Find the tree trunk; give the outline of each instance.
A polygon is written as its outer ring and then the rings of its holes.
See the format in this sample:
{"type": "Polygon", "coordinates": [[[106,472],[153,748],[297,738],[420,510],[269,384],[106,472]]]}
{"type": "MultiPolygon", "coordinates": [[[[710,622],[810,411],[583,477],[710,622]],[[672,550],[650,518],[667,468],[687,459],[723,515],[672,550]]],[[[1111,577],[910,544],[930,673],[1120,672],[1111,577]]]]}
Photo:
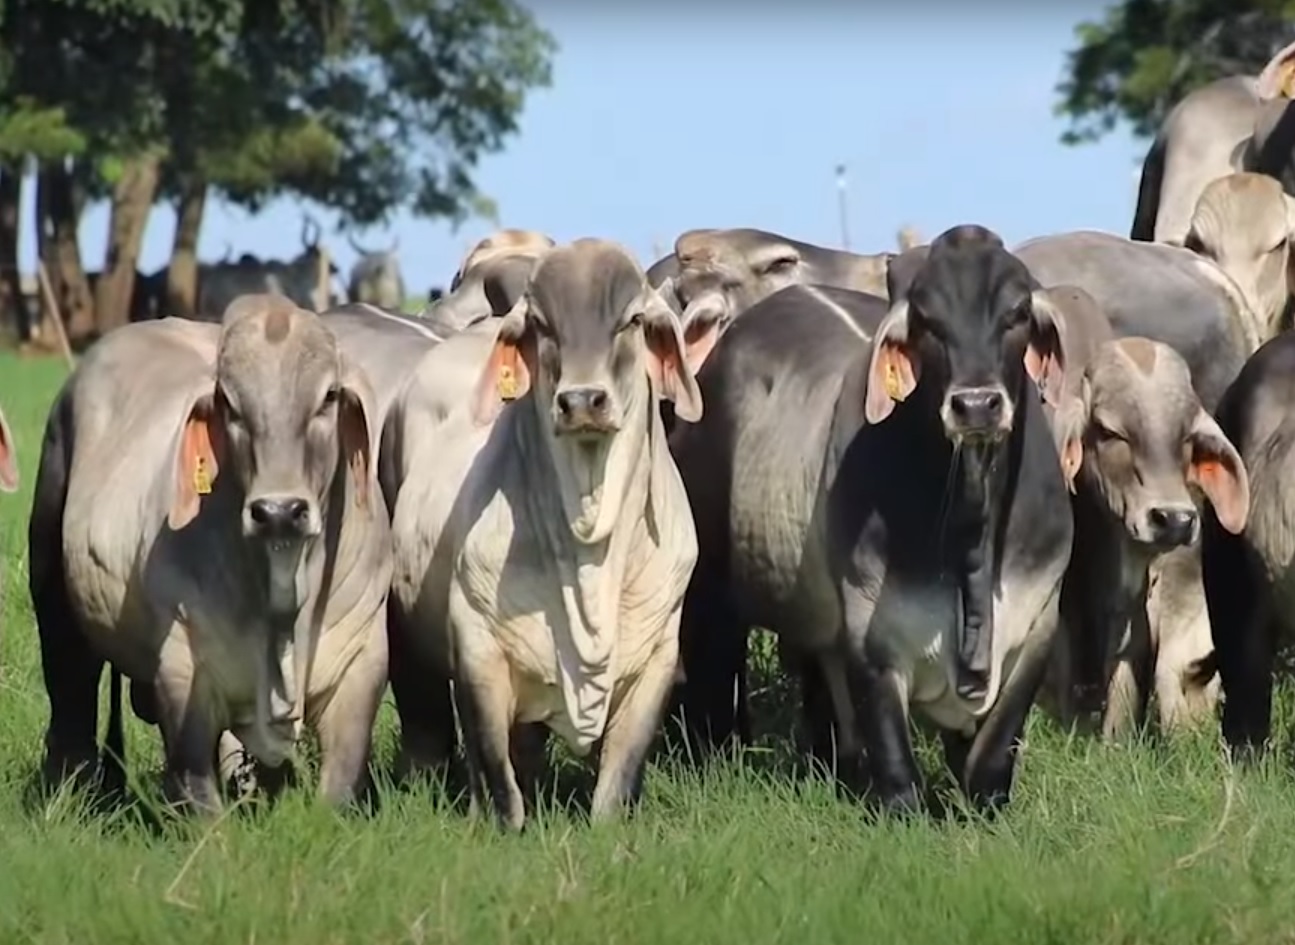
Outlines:
{"type": "Polygon", "coordinates": [[[22,177],[21,166],[0,166],[0,327],[12,329],[18,338],[26,340],[30,334],[27,309],[22,294],[18,257],[18,238],[22,177]]]}
{"type": "Polygon", "coordinates": [[[194,177],[183,184],[177,206],[177,221],[167,280],[167,315],[192,317],[196,307],[197,275],[197,246],[204,214],[208,185],[204,179],[194,177]]]}
{"type": "MultiPolygon", "coordinates": [[[[93,333],[95,324],[93,300],[86,275],[82,267],[77,234],[80,212],[72,175],[62,159],[42,164],[39,174],[37,199],[41,257],[46,266],[54,293],[60,308],[69,342],[75,345],[88,339],[93,333]]],[[[46,312],[45,318],[53,317],[53,313],[46,312]]]]}
{"type": "Polygon", "coordinates": [[[98,328],[101,335],[128,323],[141,243],[154,201],[159,181],[160,160],[156,154],[146,153],[128,159],[112,194],[108,244],[104,266],[96,287],[95,300],[98,328]]]}

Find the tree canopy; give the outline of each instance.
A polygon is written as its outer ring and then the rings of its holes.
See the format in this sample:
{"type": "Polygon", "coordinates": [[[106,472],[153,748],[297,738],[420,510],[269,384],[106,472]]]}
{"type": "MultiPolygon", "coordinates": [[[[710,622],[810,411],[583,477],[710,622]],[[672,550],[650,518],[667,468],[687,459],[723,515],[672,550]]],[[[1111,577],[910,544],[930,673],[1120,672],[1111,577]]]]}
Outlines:
{"type": "MultiPolygon", "coordinates": [[[[91,306],[75,247],[75,222],[87,200],[108,198],[112,206],[108,254],[93,294],[95,313],[81,317],[83,331],[97,319],[102,329],[123,322],[148,211],[158,199],[174,201],[179,218],[170,279],[179,308],[193,301],[194,252],[207,196],[212,193],[254,211],[284,193],[335,208],[343,225],[381,223],[397,208],[457,221],[492,208],[473,182],[473,167],[515,132],[527,91],[549,84],[554,41],[516,0],[0,0],[0,221],[25,169],[39,168],[42,256],[57,274],[65,304],[74,310],[91,306]]],[[[0,224],[0,270],[13,267],[13,247],[0,224]]]]}
{"type": "Polygon", "coordinates": [[[1171,108],[1189,92],[1222,76],[1257,73],[1278,50],[1295,38],[1295,0],[1124,0],[1108,8],[1101,22],[1082,22],[1076,29],[1079,45],[1067,54],[1065,76],[1056,89],[1061,97],[1056,111],[1070,120],[1061,140],[1069,145],[1097,140],[1124,120],[1137,138],[1153,137],[1171,108]]]}

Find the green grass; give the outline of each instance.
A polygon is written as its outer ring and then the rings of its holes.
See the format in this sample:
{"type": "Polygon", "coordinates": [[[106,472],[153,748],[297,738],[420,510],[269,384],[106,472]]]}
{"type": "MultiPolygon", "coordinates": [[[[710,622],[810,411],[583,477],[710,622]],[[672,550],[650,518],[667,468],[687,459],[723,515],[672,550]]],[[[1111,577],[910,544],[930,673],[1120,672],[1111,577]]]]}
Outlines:
{"type": "MultiPolygon", "coordinates": [[[[58,360],[26,361],[0,355],[0,397],[19,443],[23,484],[18,496],[0,496],[0,561],[5,585],[0,693],[0,943],[250,942],[265,943],[529,942],[544,943],[941,943],[1257,943],[1295,940],[1295,782],[1281,759],[1235,773],[1223,761],[1215,729],[1171,743],[1151,741],[1122,749],[1064,737],[1041,718],[1032,719],[1012,809],[995,823],[964,819],[879,821],[820,781],[795,778],[768,759],[787,756],[785,737],[770,731],[761,749],[721,767],[706,779],[662,764],[651,768],[641,811],[626,823],[593,829],[561,805],[547,805],[520,836],[505,836],[462,813],[436,792],[385,791],[380,813],[338,815],[315,805],[307,786],[272,808],[237,808],[213,825],[168,822],[158,830],[127,814],[92,813],[72,794],[34,801],[28,787],[40,753],[47,708],[26,584],[26,521],[46,406],[64,371],[58,360]]],[[[154,798],[160,745],[155,733],[131,719],[127,747],[144,795],[154,798]]],[[[388,704],[380,725],[380,765],[391,761],[394,721],[388,704]]],[[[761,701],[779,702],[783,689],[765,684],[761,701]]]]}

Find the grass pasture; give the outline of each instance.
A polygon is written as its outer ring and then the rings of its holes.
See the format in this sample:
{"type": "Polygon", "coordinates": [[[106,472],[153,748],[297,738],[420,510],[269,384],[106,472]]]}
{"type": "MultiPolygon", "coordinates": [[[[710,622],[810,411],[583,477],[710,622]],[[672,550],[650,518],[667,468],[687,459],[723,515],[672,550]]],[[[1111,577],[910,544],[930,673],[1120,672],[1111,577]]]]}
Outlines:
{"type": "MultiPolygon", "coordinates": [[[[152,827],[133,812],[93,813],[72,793],[38,800],[28,788],[40,757],[47,708],[26,584],[26,524],[46,408],[65,371],[60,360],[0,357],[0,398],[17,440],[23,480],[20,494],[0,497],[0,880],[0,943],[226,942],[301,945],[413,943],[797,943],[820,945],[838,942],[1040,945],[1079,943],[1262,943],[1295,941],[1295,782],[1283,751],[1257,769],[1235,772],[1224,763],[1215,729],[1170,743],[1151,738],[1126,748],[1067,738],[1037,716],[1031,721],[1012,808],[995,823],[966,818],[879,821],[824,783],[788,773],[786,739],[771,733],[760,747],[702,777],[663,763],[649,768],[643,807],[628,822],[593,829],[565,805],[546,804],[520,837],[501,836],[488,822],[470,819],[434,790],[384,790],[380,810],[372,816],[332,813],[313,804],[311,773],[275,807],[236,807],[211,826],[171,821],[152,827]]],[[[144,805],[155,804],[160,740],[128,713],[128,754],[144,805]]],[[[390,764],[395,718],[388,700],[380,719],[378,766],[390,764]]],[[[1283,741],[1290,735],[1290,712],[1280,712],[1283,741]]],[[[938,761],[927,751],[926,771],[936,775],[938,761]]]]}

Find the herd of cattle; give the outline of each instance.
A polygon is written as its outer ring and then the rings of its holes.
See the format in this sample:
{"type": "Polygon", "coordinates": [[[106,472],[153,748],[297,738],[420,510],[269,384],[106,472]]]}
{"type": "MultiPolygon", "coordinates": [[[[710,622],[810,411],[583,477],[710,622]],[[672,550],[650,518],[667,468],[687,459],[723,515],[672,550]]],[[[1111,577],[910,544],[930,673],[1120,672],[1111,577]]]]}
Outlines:
{"type": "MultiPolygon", "coordinates": [[[[341,273],[321,244],[320,225],[308,217],[303,219],[301,233],[302,251],[291,260],[262,259],[248,252],[233,260],[229,250],[219,262],[199,264],[196,278],[195,318],[218,322],[231,301],[243,294],[268,293],[283,295],[300,305],[315,310],[350,302],[363,302],[394,310],[402,307],[408,297],[398,258],[399,239],[387,249],[369,249],[348,238],[349,244],[358,257],[343,288],[339,289],[333,279],[341,273]]],[[[150,273],[136,271],[128,314],[131,322],[160,318],[167,314],[168,264],[150,273]]],[[[429,291],[428,303],[435,303],[443,293],[438,287],[429,291]]],[[[86,276],[92,292],[100,274],[93,271],[86,276]]]]}
{"type": "MultiPolygon", "coordinates": [[[[169,796],[211,812],[230,783],[268,785],[306,727],[319,736],[322,796],[343,803],[366,787],[374,716],[389,682],[401,723],[399,771],[444,770],[462,750],[475,801],[517,829],[546,729],[583,755],[597,746],[593,817],[611,816],[638,795],[646,756],[668,715],[704,757],[728,740],[748,741],[747,636],[753,626],[776,633],[782,665],[798,677],[810,754],[842,773],[861,765],[870,794],[891,810],[924,804],[909,719],[939,730],[950,769],[970,801],[990,811],[1008,802],[1022,729],[1032,705],[1112,739],[1143,723],[1153,696],[1163,728],[1209,720],[1222,694],[1222,731],[1232,748],[1261,749],[1269,734],[1274,650],[1295,603],[1295,333],[1289,330],[1295,206],[1270,131],[1295,116],[1295,44],[1256,77],[1228,79],[1193,94],[1176,109],[1149,153],[1132,240],[1091,230],[1039,236],[1009,249],[991,229],[963,224],[904,252],[852,255],[752,229],[692,229],[647,270],[617,243],[503,229],[468,252],[445,295],[417,317],[358,302],[315,313],[282,293],[238,292],[217,324],[165,317],[112,330],[87,352],[49,410],[29,527],[30,585],[50,706],[43,775],[121,777],[123,677],[136,715],[161,727],[169,796]],[[112,710],[100,759],[96,696],[105,662],[111,669],[112,710]]],[[[11,436],[0,426],[0,489],[17,485],[11,436]]]]}

